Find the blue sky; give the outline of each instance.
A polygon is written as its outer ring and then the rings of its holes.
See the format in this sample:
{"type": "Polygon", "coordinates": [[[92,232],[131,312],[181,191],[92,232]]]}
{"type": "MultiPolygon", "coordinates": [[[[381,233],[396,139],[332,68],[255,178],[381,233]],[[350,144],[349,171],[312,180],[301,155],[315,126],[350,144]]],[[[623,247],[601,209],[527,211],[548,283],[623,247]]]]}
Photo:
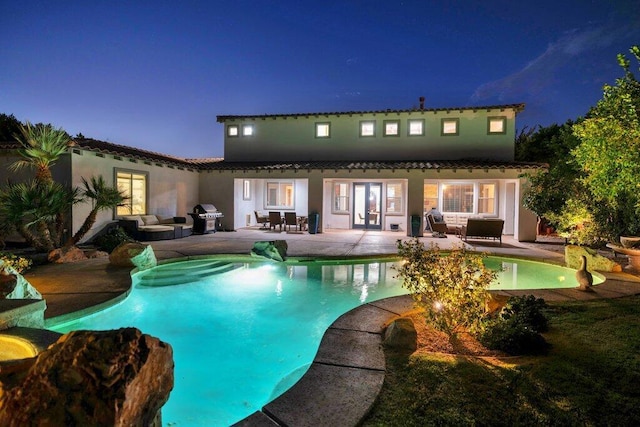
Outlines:
{"type": "Polygon", "coordinates": [[[215,116],[398,109],[417,107],[420,95],[426,98],[426,107],[451,107],[525,103],[525,111],[518,116],[517,127],[562,123],[583,115],[601,96],[603,83],[613,83],[622,73],[616,61],[616,53],[627,53],[631,45],[640,43],[640,8],[637,0],[605,1],[412,1],[174,1],[0,1],[0,113],[13,114],[20,120],[51,123],[74,134],[183,157],[222,157],[223,131],[215,116]]]}

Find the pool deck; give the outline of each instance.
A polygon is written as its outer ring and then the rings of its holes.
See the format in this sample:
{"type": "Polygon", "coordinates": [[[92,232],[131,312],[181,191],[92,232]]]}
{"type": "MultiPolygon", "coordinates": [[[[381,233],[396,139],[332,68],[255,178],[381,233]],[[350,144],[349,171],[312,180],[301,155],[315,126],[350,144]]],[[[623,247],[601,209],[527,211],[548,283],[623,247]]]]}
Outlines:
{"type": "MultiPolygon", "coordinates": [[[[412,300],[408,295],[365,304],[345,314],[333,323],[326,332],[311,367],[301,380],[281,396],[238,424],[245,426],[274,426],[357,425],[373,405],[384,380],[385,364],[382,346],[382,334],[386,324],[412,308],[412,300]]],[[[248,254],[255,241],[272,240],[287,240],[289,257],[362,257],[397,254],[396,241],[411,239],[401,232],[356,230],[328,231],[318,234],[274,232],[251,228],[228,232],[220,232],[174,240],[150,242],[158,261],[170,259],[215,254],[248,254]]],[[[51,264],[35,268],[24,276],[42,293],[47,305],[45,320],[56,322],[81,312],[87,313],[108,305],[128,294],[131,283],[129,269],[109,266],[108,258],[99,258],[68,264],[51,264]]],[[[613,298],[640,294],[640,277],[625,273],[603,273],[607,280],[590,292],[583,292],[573,289],[499,292],[505,295],[533,294],[548,301],[584,301],[603,298],[613,298]]],[[[564,261],[563,241],[558,239],[543,239],[535,243],[521,243],[507,237],[501,246],[490,241],[474,241],[464,245],[469,249],[497,255],[530,258],[560,264],[564,261]]],[[[444,249],[465,244],[459,238],[450,235],[445,238],[420,237],[426,245],[434,243],[444,249]]]]}

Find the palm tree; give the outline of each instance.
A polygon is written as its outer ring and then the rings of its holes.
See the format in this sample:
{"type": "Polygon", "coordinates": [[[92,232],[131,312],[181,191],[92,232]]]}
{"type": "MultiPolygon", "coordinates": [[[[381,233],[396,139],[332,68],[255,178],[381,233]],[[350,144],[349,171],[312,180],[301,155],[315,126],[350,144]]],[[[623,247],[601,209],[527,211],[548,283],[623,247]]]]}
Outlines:
{"type": "Polygon", "coordinates": [[[82,197],[86,199],[90,199],[92,204],[92,209],[79,230],[66,242],[65,247],[70,247],[77,244],[91,228],[94,224],[99,211],[113,208],[123,203],[128,198],[116,187],[108,187],[101,175],[97,177],[91,177],[90,183],[82,177],[84,188],[82,191],[82,197]]]}
{"type": "Polygon", "coordinates": [[[10,168],[15,171],[28,167],[36,169],[36,180],[40,182],[51,182],[52,178],[50,167],[58,160],[60,156],[66,152],[71,142],[69,135],[61,128],[56,129],[51,125],[38,124],[36,125],[27,122],[24,126],[20,124],[20,131],[21,135],[15,135],[15,137],[22,146],[18,153],[24,158],[13,163],[10,168]]]}
{"type": "Polygon", "coordinates": [[[60,184],[52,181],[43,183],[34,179],[28,182],[10,185],[0,193],[0,222],[3,227],[14,227],[29,245],[40,251],[49,251],[60,245],[61,229],[59,225],[63,222],[64,214],[69,212],[71,206],[79,200],[77,190],[69,190],[60,184]]]}

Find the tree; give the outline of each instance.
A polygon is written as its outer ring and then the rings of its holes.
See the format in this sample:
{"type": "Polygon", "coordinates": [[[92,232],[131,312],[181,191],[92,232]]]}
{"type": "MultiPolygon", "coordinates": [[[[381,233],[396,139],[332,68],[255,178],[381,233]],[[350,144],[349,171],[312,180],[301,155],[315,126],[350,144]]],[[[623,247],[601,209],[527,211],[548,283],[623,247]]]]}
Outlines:
{"type": "Polygon", "coordinates": [[[486,316],[486,308],[489,297],[488,287],[498,274],[484,266],[481,255],[471,254],[462,247],[454,249],[443,255],[437,245],[433,245],[428,249],[417,239],[405,243],[398,241],[399,254],[405,262],[399,268],[400,276],[403,280],[403,286],[410,291],[415,301],[425,309],[425,317],[437,329],[444,332],[451,338],[462,332],[478,332],[483,329],[483,322],[486,316]]]}
{"type": "Polygon", "coordinates": [[[13,141],[16,134],[20,133],[21,123],[16,118],[13,114],[9,115],[5,114],[0,114],[0,141],[13,141]]]}
{"type": "Polygon", "coordinates": [[[46,125],[40,124],[34,126],[27,122],[24,126],[20,124],[20,134],[14,136],[22,146],[18,153],[24,158],[13,163],[10,168],[15,171],[25,168],[34,168],[36,171],[36,180],[43,182],[48,182],[53,181],[50,168],[52,167],[62,154],[66,153],[71,141],[69,135],[61,128],[56,129],[50,124],[46,125]]]}
{"type": "Polygon", "coordinates": [[[12,184],[0,192],[0,223],[7,227],[12,226],[24,238],[29,245],[40,251],[49,251],[60,245],[65,219],[73,204],[78,201],[78,195],[76,190],[69,190],[54,181],[42,182],[33,179],[24,183],[12,184]]]}
{"type": "Polygon", "coordinates": [[[91,228],[95,222],[99,211],[113,208],[123,203],[127,197],[116,187],[108,187],[101,175],[97,177],[92,177],[89,182],[82,177],[84,188],[82,191],[82,197],[91,201],[92,208],[79,230],[66,242],[65,247],[70,247],[77,244],[91,228]]]}
{"type": "MultiPolygon", "coordinates": [[[[591,110],[585,120],[573,126],[574,134],[580,139],[580,144],[573,150],[573,154],[583,173],[581,181],[588,191],[588,203],[597,221],[601,223],[607,238],[616,239],[621,235],[637,235],[640,231],[640,83],[630,69],[631,62],[621,53],[617,59],[624,72],[624,76],[616,80],[616,85],[604,85],[602,98],[591,110]]],[[[634,46],[630,50],[640,66],[640,47],[634,46]]]]}

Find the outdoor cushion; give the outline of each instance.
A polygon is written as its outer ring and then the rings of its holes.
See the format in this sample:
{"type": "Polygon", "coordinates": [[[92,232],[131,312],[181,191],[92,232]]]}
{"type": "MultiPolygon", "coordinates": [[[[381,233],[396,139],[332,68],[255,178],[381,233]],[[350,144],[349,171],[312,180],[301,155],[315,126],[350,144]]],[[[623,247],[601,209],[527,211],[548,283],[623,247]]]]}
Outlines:
{"type": "Polygon", "coordinates": [[[163,231],[169,231],[174,230],[174,226],[162,225],[143,225],[145,226],[140,226],[139,225],[138,230],[143,231],[152,231],[156,232],[163,231]]]}
{"type": "Polygon", "coordinates": [[[137,215],[126,215],[128,216],[124,216],[121,218],[127,220],[132,221],[136,221],[138,226],[139,227],[144,225],[144,222],[141,216],[137,215]]]}
{"type": "Polygon", "coordinates": [[[145,215],[141,217],[144,222],[144,225],[156,225],[160,223],[157,216],[155,215],[145,215]]]}

